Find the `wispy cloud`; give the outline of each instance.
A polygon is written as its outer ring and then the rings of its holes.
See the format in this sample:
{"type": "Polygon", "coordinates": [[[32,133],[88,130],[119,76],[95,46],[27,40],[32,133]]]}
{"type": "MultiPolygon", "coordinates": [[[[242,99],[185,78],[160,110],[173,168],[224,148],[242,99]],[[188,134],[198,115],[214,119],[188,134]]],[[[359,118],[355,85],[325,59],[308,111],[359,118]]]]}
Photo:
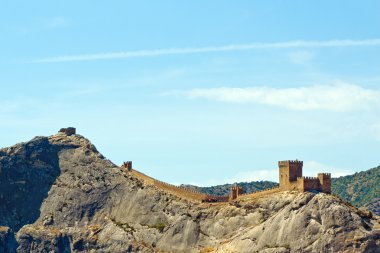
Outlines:
{"type": "Polygon", "coordinates": [[[62,17],[55,17],[53,18],[44,20],[44,28],[47,29],[54,29],[64,27],[68,25],[69,24],[68,20],[62,17]]]}
{"type": "Polygon", "coordinates": [[[43,58],[31,61],[34,63],[65,62],[80,61],[89,61],[126,58],[141,57],[148,57],[169,55],[188,54],[207,53],[216,52],[239,51],[249,50],[270,49],[303,48],[312,48],[335,47],[352,47],[375,46],[380,46],[380,39],[369,39],[367,40],[339,40],[317,41],[305,41],[301,40],[284,42],[266,43],[237,44],[233,45],[190,48],[175,48],[161,49],[115,52],[92,54],[72,55],[66,55],[43,58]]]}
{"type": "Polygon", "coordinates": [[[321,85],[293,88],[279,88],[261,87],[239,88],[231,88],[227,87],[203,89],[193,89],[184,94],[189,98],[201,98],[233,103],[253,103],[281,107],[294,110],[319,110],[342,111],[360,110],[380,107],[380,90],[366,89],[356,85],[339,82],[333,85],[321,85]]]}
{"type": "Polygon", "coordinates": [[[313,59],[314,55],[312,52],[306,51],[295,51],[288,54],[289,60],[291,63],[298,64],[305,64],[309,62],[313,59]]]}

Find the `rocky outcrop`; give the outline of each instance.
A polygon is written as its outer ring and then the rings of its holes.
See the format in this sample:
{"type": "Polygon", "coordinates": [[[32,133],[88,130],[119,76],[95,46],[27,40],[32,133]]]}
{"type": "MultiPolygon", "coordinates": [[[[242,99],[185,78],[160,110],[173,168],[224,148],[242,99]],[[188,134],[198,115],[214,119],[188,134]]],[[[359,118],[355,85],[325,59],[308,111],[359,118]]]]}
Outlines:
{"type": "Polygon", "coordinates": [[[327,250],[354,252],[375,252],[380,245],[379,221],[366,212],[359,210],[331,195],[310,193],[282,192],[251,199],[245,199],[229,203],[198,203],[179,198],[143,181],[104,158],[88,140],[79,135],[67,135],[60,133],[49,137],[37,137],[31,141],[0,150],[0,225],[5,226],[0,232],[0,252],[33,252],[259,252],[323,252],[327,250]]]}

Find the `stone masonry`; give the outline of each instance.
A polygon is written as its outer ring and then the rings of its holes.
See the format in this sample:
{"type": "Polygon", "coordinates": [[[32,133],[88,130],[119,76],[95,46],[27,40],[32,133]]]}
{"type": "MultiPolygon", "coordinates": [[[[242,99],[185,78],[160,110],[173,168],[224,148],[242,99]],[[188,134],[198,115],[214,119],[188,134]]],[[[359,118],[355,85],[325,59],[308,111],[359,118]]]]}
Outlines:
{"type": "Polygon", "coordinates": [[[327,193],[331,193],[331,173],[318,173],[318,177],[304,177],[302,174],[303,162],[297,160],[291,161],[287,161],[282,161],[278,162],[279,168],[279,186],[280,190],[294,190],[302,192],[309,191],[317,191],[327,193]]]}

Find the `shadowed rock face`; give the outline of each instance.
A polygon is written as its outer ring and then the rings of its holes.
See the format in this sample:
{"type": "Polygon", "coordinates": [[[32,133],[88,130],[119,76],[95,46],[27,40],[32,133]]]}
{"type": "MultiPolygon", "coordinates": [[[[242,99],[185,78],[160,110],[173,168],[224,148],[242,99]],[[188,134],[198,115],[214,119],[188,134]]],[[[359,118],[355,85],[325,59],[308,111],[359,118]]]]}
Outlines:
{"type": "Polygon", "coordinates": [[[257,199],[240,201],[228,204],[204,204],[188,202],[154,187],[146,185],[141,181],[104,158],[88,140],[78,135],[57,134],[49,137],[38,137],[27,143],[19,144],[13,147],[0,150],[0,192],[1,196],[0,215],[0,226],[0,252],[22,252],[126,252],[258,252],[322,252],[326,250],[354,252],[375,252],[380,245],[379,221],[343,202],[334,196],[323,194],[287,192],[279,193],[257,199]]]}
{"type": "Polygon", "coordinates": [[[19,144],[10,148],[0,150],[0,198],[1,202],[0,209],[0,224],[8,226],[15,231],[19,230],[23,225],[33,223],[39,218],[42,201],[47,197],[52,185],[60,174],[59,160],[58,155],[62,147],[58,145],[53,145],[49,143],[48,138],[44,137],[37,137],[30,142],[19,144]]]}

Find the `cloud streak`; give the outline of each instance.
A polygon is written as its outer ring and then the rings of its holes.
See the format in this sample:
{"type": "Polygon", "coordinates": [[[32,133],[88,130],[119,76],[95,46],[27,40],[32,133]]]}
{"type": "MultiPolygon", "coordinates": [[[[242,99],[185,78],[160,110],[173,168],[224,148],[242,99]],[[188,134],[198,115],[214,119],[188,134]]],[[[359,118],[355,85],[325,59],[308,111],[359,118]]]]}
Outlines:
{"type": "Polygon", "coordinates": [[[376,46],[380,46],[380,39],[368,39],[366,40],[339,40],[317,41],[305,41],[301,40],[284,42],[268,43],[262,43],[240,44],[221,46],[190,48],[172,48],[164,49],[144,50],[132,51],[116,52],[92,54],[70,55],[57,56],[38,59],[30,62],[35,63],[53,63],[64,62],[87,61],[106,60],[115,59],[162,56],[169,55],[191,54],[208,53],[217,52],[240,51],[267,49],[308,48],[320,48],[343,47],[353,47],[376,46]]]}
{"type": "Polygon", "coordinates": [[[185,93],[186,97],[194,99],[200,98],[232,103],[252,103],[280,107],[293,110],[306,111],[311,110],[345,111],[375,109],[380,108],[380,90],[366,89],[356,85],[344,83],[338,83],[333,85],[321,85],[292,88],[248,87],[250,88],[231,88],[227,87],[203,89],[193,89],[185,93]]]}

